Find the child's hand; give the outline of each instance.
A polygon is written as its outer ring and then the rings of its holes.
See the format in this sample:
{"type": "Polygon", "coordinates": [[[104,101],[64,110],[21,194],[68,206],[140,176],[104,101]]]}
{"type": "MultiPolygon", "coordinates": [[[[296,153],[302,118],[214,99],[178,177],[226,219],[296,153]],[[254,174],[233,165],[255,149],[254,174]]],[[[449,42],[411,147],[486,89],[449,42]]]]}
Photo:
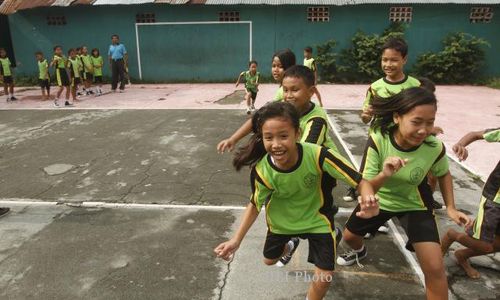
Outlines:
{"type": "Polygon", "coordinates": [[[468,155],[468,150],[463,146],[460,143],[456,143],[452,148],[453,151],[457,157],[458,157],[459,161],[463,161],[467,159],[468,155]]]}
{"type": "Polygon", "coordinates": [[[444,130],[440,127],[437,126],[433,127],[431,131],[431,135],[437,136],[437,135],[445,133],[444,132],[444,130]]]}
{"type": "Polygon", "coordinates": [[[236,89],[239,85],[239,81],[235,86],[236,89]]]}
{"type": "Polygon", "coordinates": [[[374,195],[367,195],[363,196],[363,195],[358,197],[358,202],[360,205],[360,211],[356,213],[356,217],[357,216],[364,219],[368,219],[378,215],[379,213],[379,209],[378,200],[376,196],[374,195]]]}
{"type": "Polygon", "coordinates": [[[235,253],[239,247],[239,243],[233,240],[229,240],[218,245],[214,250],[214,251],[218,258],[221,258],[227,261],[230,261],[235,253]]]}
{"type": "Polygon", "coordinates": [[[405,166],[408,161],[408,159],[403,159],[399,157],[387,157],[383,164],[383,171],[382,169],[383,174],[387,177],[389,177],[393,175],[403,167],[405,166]]]}
{"type": "Polygon", "coordinates": [[[230,151],[229,152],[233,151],[235,144],[235,143],[229,138],[221,141],[217,146],[217,151],[222,154],[223,153],[226,151],[230,151]]]}
{"type": "Polygon", "coordinates": [[[457,225],[467,227],[471,226],[472,222],[472,221],[468,216],[463,213],[459,211],[454,208],[448,208],[447,211],[448,215],[457,225]]]}

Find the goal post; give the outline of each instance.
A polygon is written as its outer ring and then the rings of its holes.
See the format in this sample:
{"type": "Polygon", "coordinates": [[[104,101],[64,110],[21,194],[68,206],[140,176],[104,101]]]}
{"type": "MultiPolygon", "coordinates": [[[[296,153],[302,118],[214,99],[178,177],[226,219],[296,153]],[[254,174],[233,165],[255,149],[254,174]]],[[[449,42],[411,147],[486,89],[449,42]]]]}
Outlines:
{"type": "Polygon", "coordinates": [[[248,58],[250,62],[252,59],[252,42],[253,38],[252,27],[252,21],[231,21],[227,22],[217,21],[196,21],[194,22],[168,22],[146,23],[136,23],[135,27],[137,54],[137,63],[139,79],[143,80],[143,66],[141,58],[141,50],[140,29],[141,27],[154,26],[184,26],[188,25],[203,26],[213,26],[217,25],[224,26],[228,26],[238,24],[248,25],[248,46],[249,44],[248,53],[248,58]]]}

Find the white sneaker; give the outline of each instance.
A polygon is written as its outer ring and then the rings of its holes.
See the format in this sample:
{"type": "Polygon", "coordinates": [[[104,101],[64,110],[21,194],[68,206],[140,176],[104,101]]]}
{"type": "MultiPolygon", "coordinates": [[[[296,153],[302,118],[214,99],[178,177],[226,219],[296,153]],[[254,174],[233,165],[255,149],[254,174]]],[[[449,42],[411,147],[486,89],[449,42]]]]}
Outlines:
{"type": "Polygon", "coordinates": [[[387,223],[383,223],[385,224],[383,225],[378,228],[378,232],[383,233],[387,233],[389,232],[389,228],[387,223]]]}
{"type": "Polygon", "coordinates": [[[250,107],[249,106],[246,110],[246,114],[249,115],[250,115],[252,111],[250,107]]]}

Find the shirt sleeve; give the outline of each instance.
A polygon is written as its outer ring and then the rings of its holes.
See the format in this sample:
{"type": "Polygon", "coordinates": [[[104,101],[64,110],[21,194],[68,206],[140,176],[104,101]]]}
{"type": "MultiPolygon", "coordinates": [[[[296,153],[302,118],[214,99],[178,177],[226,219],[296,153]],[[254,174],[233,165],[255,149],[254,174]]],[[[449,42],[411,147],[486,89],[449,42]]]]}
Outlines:
{"type": "Polygon", "coordinates": [[[371,105],[372,100],[373,96],[373,92],[371,88],[372,87],[369,87],[366,93],[365,99],[363,103],[362,109],[365,110],[370,105],[371,105]]]}
{"type": "Polygon", "coordinates": [[[368,179],[368,180],[373,178],[380,173],[381,169],[381,163],[382,159],[380,154],[379,149],[375,141],[370,134],[365,150],[362,162],[361,163],[361,167],[363,178],[368,179]]]}
{"type": "Polygon", "coordinates": [[[500,128],[495,128],[497,129],[492,128],[494,129],[487,129],[483,135],[483,138],[488,142],[500,142],[500,128]]]}
{"type": "Polygon", "coordinates": [[[108,51],[108,56],[112,56],[112,49],[111,51],[112,47],[110,44],[108,51]]]}
{"type": "Polygon", "coordinates": [[[301,142],[305,142],[314,144],[321,145],[325,142],[325,138],[327,130],[328,130],[328,126],[326,122],[323,118],[315,117],[317,118],[313,118],[307,122],[301,137],[301,142]]]}
{"type": "Polygon", "coordinates": [[[122,43],[122,52],[123,54],[127,54],[127,52],[126,48],[122,43]]]}
{"type": "Polygon", "coordinates": [[[357,187],[362,178],[361,174],[344,158],[330,149],[323,147],[321,150],[320,159],[322,162],[321,166],[323,171],[327,173],[334,178],[345,182],[352,187],[357,187]]]}
{"type": "Polygon", "coordinates": [[[442,147],[440,154],[439,154],[431,168],[431,172],[434,176],[439,177],[446,175],[448,173],[449,167],[448,159],[446,155],[446,150],[444,144],[441,143],[442,147]]]}
{"type": "Polygon", "coordinates": [[[262,178],[257,170],[257,167],[254,167],[251,172],[251,181],[252,195],[250,201],[256,208],[260,212],[263,206],[267,204],[270,199],[272,192],[270,185],[262,178]]]}

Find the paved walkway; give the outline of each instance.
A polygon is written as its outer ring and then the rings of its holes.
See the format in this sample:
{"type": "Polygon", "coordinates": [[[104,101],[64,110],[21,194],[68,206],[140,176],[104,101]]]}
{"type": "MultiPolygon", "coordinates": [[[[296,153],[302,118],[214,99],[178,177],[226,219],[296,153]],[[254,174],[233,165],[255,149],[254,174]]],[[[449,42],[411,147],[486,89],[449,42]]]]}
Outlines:
{"type": "MultiPolygon", "coordinates": [[[[109,93],[100,97],[84,97],[73,109],[244,109],[244,104],[238,100],[242,93],[241,89],[234,95],[235,89],[233,84],[181,84],[147,85],[138,84],[127,88],[126,93],[109,93]],[[226,101],[218,101],[229,95],[226,101]]],[[[447,145],[450,156],[454,156],[450,151],[453,144],[469,131],[495,127],[500,127],[500,91],[487,87],[465,86],[438,86],[436,92],[439,102],[439,109],[436,125],[441,126],[445,133],[440,137],[447,145]]],[[[368,85],[320,85],[319,89],[323,96],[325,108],[332,109],[360,109],[368,85]]],[[[500,158],[497,145],[481,142],[476,142],[469,147],[470,157],[464,164],[485,180],[500,158]]],[[[18,97],[20,101],[13,103],[6,103],[0,100],[0,109],[53,109],[52,101],[40,102],[39,91],[35,88],[27,89],[19,88],[18,97]]],[[[260,88],[256,105],[260,106],[274,97],[277,85],[273,84],[262,84],[260,88]]]]}

